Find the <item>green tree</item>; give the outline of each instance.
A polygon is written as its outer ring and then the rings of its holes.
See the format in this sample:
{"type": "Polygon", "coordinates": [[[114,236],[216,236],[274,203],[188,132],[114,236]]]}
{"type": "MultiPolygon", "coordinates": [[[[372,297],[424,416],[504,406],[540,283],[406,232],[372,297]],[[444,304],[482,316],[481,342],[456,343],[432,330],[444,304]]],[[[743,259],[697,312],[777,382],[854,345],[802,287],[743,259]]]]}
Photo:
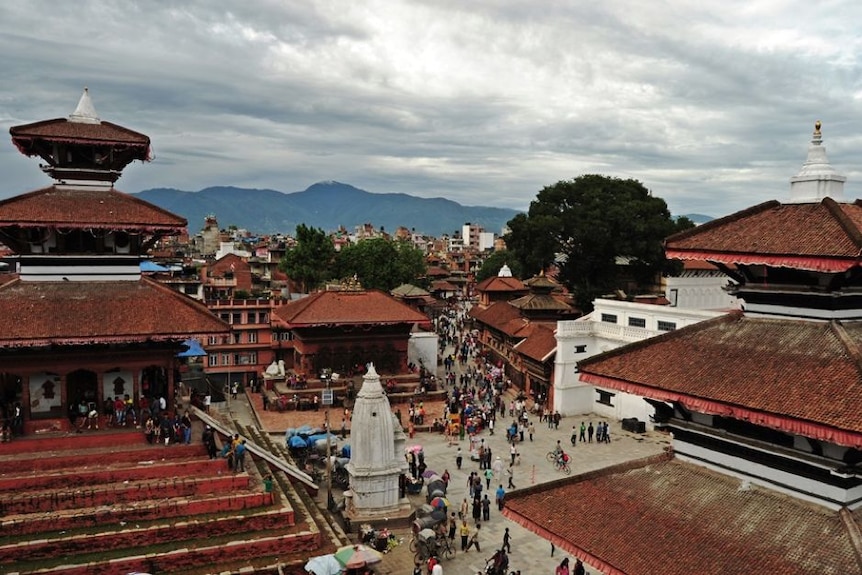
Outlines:
{"type": "Polygon", "coordinates": [[[324,281],[332,277],[332,270],[336,253],[332,240],[322,229],[309,227],[304,224],[299,224],[296,229],[296,244],[291,250],[287,251],[279,266],[289,277],[300,284],[302,291],[306,293],[321,285],[324,281]]]}
{"type": "MultiPolygon", "coordinates": [[[[476,283],[480,282],[490,277],[496,276],[503,265],[507,265],[515,278],[523,279],[523,271],[520,263],[512,252],[504,250],[494,252],[487,257],[483,263],[476,276],[476,283]]],[[[540,269],[536,268],[536,273],[540,269]]]]}
{"type": "Polygon", "coordinates": [[[511,231],[505,238],[508,249],[514,253],[524,269],[533,270],[543,269],[555,260],[560,269],[559,279],[575,294],[578,305],[585,311],[592,309],[593,299],[621,287],[617,257],[625,257],[629,263],[627,271],[642,286],[649,285],[665,265],[663,242],[664,238],[692,223],[684,218],[677,222],[672,218],[664,200],[655,196],[637,180],[626,180],[599,175],[584,175],[571,180],[561,181],[540,191],[526,214],[520,214],[507,223],[511,231]]]}
{"type": "Polygon", "coordinates": [[[401,241],[391,241],[384,238],[369,238],[346,246],[339,252],[336,261],[336,272],[338,277],[347,278],[355,275],[366,289],[377,289],[388,292],[401,284],[415,282],[417,277],[424,275],[426,269],[423,254],[409,242],[401,241]]]}

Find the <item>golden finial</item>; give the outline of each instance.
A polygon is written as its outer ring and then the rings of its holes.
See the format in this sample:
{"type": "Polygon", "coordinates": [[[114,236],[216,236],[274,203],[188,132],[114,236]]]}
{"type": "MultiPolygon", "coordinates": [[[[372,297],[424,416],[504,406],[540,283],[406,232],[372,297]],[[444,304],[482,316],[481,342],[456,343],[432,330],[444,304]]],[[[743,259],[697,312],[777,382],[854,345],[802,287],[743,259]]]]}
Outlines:
{"type": "Polygon", "coordinates": [[[818,119],[815,123],[815,134],[819,135],[821,131],[821,121],[819,120],[818,119]]]}

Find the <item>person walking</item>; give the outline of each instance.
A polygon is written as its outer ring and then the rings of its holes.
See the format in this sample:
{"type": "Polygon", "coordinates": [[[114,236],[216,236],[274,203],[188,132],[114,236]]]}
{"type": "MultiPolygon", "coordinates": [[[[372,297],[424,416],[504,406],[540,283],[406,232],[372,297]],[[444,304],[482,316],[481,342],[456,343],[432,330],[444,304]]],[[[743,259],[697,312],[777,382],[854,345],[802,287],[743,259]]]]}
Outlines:
{"type": "Polygon", "coordinates": [[[456,455],[456,465],[458,470],[462,469],[463,456],[461,447],[460,446],[457,448],[456,455]]]}
{"type": "Polygon", "coordinates": [[[490,515],[490,500],[486,492],[482,501],[482,509],[483,521],[489,521],[490,515]]]}
{"type": "Polygon", "coordinates": [[[594,432],[594,428],[592,422],[590,421],[587,429],[588,439],[588,443],[592,443],[594,432]]]}
{"type": "Polygon", "coordinates": [[[499,511],[502,511],[504,506],[505,491],[501,483],[495,492],[496,501],[499,511]]]}
{"type": "Polygon", "coordinates": [[[555,575],[570,575],[569,566],[569,559],[565,557],[555,571],[555,575]]]}
{"type": "Polygon", "coordinates": [[[469,538],[470,534],[470,530],[465,518],[463,519],[461,525],[459,529],[459,533],[461,538],[461,548],[462,552],[466,552],[469,538]]]}
{"type": "Polygon", "coordinates": [[[494,477],[494,471],[489,467],[485,469],[484,474],[485,481],[487,490],[488,489],[490,489],[490,483],[491,481],[494,477]]]}
{"type": "Polygon", "coordinates": [[[511,554],[510,535],[509,529],[510,528],[506,527],[503,536],[503,541],[501,549],[505,549],[507,553],[511,554]]]}
{"type": "Polygon", "coordinates": [[[454,543],[455,535],[457,528],[456,515],[453,511],[449,519],[448,532],[448,539],[454,543]]]}
{"type": "Polygon", "coordinates": [[[497,456],[492,466],[495,475],[498,479],[502,479],[502,473],[504,468],[504,464],[502,462],[501,457],[497,456]]]}
{"type": "Polygon", "coordinates": [[[477,524],[474,530],[470,536],[465,552],[470,550],[470,548],[475,547],[477,552],[481,552],[479,541],[479,532],[481,528],[481,524],[477,524]]]}
{"type": "Polygon", "coordinates": [[[582,443],[586,442],[586,426],[584,422],[582,421],[580,425],[579,434],[579,439],[582,443]]]}
{"type": "Polygon", "coordinates": [[[513,482],[513,476],[514,472],[513,465],[515,464],[510,464],[506,471],[508,482],[507,488],[511,489],[515,489],[516,487],[513,482]]]}
{"type": "Polygon", "coordinates": [[[535,429],[534,422],[530,421],[528,429],[528,433],[530,442],[533,442],[533,440],[535,429]]]}
{"type": "Polygon", "coordinates": [[[465,497],[460,505],[459,516],[460,519],[464,520],[467,518],[467,514],[469,507],[469,505],[466,497],[465,497]]]}

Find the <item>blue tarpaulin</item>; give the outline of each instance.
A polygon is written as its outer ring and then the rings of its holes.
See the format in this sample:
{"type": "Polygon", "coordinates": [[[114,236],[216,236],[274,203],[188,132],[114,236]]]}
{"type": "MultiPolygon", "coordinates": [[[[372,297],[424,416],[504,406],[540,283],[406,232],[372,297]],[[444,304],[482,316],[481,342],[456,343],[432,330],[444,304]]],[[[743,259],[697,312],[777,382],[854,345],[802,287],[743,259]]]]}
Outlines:
{"type": "Polygon", "coordinates": [[[206,352],[198,341],[194,339],[188,339],[182,343],[189,348],[185,351],[181,352],[177,354],[177,357],[197,357],[209,355],[206,352]]]}
{"type": "Polygon", "coordinates": [[[160,265],[156,263],[149,260],[145,260],[140,262],[140,270],[143,272],[168,272],[169,268],[160,265]]]}

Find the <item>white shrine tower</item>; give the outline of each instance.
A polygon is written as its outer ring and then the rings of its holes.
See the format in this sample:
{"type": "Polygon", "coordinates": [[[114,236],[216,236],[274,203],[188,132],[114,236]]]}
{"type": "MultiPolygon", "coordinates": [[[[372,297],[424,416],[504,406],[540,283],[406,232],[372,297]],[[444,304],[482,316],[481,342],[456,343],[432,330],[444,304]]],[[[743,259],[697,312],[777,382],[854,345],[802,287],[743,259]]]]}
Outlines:
{"type": "Polygon", "coordinates": [[[399,477],[409,469],[405,457],[406,435],[392,412],[374,365],[370,362],[354,406],[351,427],[351,458],[346,467],[350,478],[350,490],[352,494],[346,510],[347,517],[353,522],[372,522],[385,519],[406,518],[411,514],[409,500],[399,497],[399,477]]]}

